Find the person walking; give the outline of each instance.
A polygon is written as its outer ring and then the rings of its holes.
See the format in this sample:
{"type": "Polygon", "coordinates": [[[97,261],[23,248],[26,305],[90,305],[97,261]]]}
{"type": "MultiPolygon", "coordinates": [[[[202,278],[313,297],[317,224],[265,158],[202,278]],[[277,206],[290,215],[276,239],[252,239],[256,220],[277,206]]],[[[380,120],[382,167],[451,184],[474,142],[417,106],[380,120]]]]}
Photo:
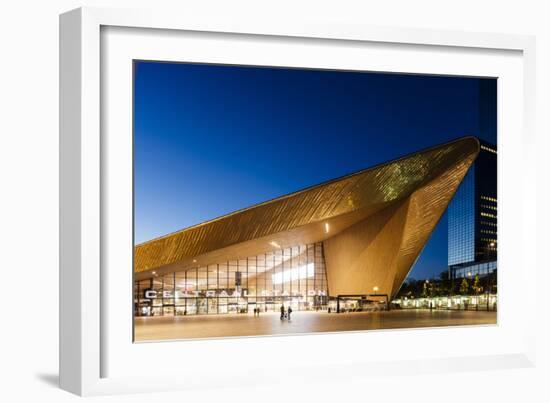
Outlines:
{"type": "Polygon", "coordinates": [[[287,311],[288,319],[290,322],[292,310],[290,306],[289,307],[287,311]]]}
{"type": "Polygon", "coordinates": [[[283,320],[285,316],[285,309],[283,303],[280,308],[280,319],[283,320]]]}

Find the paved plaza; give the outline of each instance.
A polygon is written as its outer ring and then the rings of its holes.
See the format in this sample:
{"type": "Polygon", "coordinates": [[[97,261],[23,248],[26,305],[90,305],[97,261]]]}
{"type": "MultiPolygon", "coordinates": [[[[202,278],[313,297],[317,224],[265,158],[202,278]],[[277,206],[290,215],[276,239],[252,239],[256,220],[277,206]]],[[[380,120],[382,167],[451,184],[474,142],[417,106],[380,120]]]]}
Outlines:
{"type": "Polygon", "coordinates": [[[281,321],[278,313],[263,313],[257,318],[252,313],[246,314],[239,314],[188,316],[142,317],[135,318],[135,341],[222,337],[296,334],[318,332],[328,332],[427,327],[496,324],[497,312],[475,311],[425,310],[411,310],[345,313],[310,312],[306,311],[292,313],[291,321],[285,320],[281,321]]]}

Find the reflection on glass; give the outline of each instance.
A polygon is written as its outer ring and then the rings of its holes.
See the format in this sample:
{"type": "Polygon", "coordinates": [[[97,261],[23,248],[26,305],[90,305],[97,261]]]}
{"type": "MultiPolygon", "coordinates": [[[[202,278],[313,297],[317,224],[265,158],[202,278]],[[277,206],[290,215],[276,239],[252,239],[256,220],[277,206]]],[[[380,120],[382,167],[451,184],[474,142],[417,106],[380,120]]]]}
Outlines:
{"type": "Polygon", "coordinates": [[[281,248],[261,255],[194,268],[185,271],[161,275],[155,275],[151,278],[135,282],[134,287],[135,316],[179,315],[177,316],[237,313],[246,313],[258,307],[261,312],[278,311],[282,303],[296,310],[326,309],[327,305],[327,282],[322,243],[306,245],[299,245],[287,248],[281,248]]]}

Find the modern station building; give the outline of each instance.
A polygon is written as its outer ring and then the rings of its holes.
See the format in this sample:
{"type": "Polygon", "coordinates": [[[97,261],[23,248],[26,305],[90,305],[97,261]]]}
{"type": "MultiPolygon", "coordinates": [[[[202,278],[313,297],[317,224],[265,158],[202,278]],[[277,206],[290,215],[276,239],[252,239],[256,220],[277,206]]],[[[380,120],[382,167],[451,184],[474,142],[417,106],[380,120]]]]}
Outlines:
{"type": "Polygon", "coordinates": [[[349,298],[368,303],[377,299],[387,301],[395,296],[479,152],[480,144],[476,138],[466,137],[425,150],[244,209],[138,245],[134,252],[134,303],[136,316],[215,314],[246,312],[255,308],[265,311],[277,311],[282,304],[296,310],[326,309],[329,302],[349,298]]]}

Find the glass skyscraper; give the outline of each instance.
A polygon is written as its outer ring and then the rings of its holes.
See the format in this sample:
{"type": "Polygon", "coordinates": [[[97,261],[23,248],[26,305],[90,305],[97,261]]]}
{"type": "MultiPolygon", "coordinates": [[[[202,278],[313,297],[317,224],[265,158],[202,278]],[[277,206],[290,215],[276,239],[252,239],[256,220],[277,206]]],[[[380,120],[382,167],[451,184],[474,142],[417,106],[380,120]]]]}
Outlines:
{"type": "Polygon", "coordinates": [[[496,269],[497,249],[498,242],[497,235],[497,209],[496,162],[497,156],[496,147],[481,141],[481,152],[461,184],[448,208],[448,261],[451,277],[455,278],[489,274],[496,269]],[[479,265],[477,264],[489,262],[495,263],[479,265]]]}
{"type": "MultiPolygon", "coordinates": [[[[487,142],[480,140],[480,153],[461,184],[448,208],[448,264],[451,278],[473,277],[477,275],[484,276],[496,270],[497,266],[497,247],[498,243],[497,234],[497,150],[496,146],[487,142]]],[[[496,135],[496,81],[487,81],[480,84],[480,133],[496,135]]]]}

